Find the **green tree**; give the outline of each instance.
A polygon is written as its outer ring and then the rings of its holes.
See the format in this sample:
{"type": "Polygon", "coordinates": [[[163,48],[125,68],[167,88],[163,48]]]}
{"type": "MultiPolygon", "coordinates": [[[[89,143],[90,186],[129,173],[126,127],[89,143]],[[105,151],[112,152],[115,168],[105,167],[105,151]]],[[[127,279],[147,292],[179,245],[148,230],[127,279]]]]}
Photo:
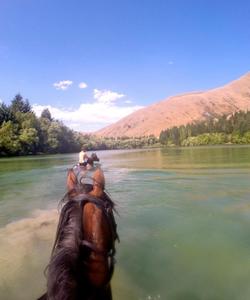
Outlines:
{"type": "Polygon", "coordinates": [[[18,155],[21,149],[21,144],[18,135],[18,130],[16,124],[13,124],[12,121],[4,121],[1,127],[0,128],[0,154],[3,155],[18,155]]]}
{"type": "Polygon", "coordinates": [[[174,145],[180,145],[180,134],[178,129],[175,125],[175,127],[171,128],[171,134],[170,134],[172,142],[174,145]]]}
{"type": "Polygon", "coordinates": [[[50,112],[48,108],[47,108],[43,110],[41,114],[41,118],[45,118],[49,120],[50,121],[52,121],[53,120],[50,112]]]}
{"type": "Polygon", "coordinates": [[[23,98],[20,94],[17,94],[14,98],[11,103],[10,109],[13,114],[16,114],[17,112],[26,113],[31,111],[31,107],[28,100],[26,99],[25,101],[23,98]]]}
{"type": "Polygon", "coordinates": [[[49,152],[54,153],[58,152],[60,148],[60,141],[62,134],[62,130],[60,125],[58,122],[54,121],[55,122],[51,122],[49,127],[48,130],[48,138],[47,143],[48,141],[49,152]]]}
{"type": "Polygon", "coordinates": [[[3,103],[0,103],[0,126],[4,121],[8,122],[6,121],[14,121],[15,119],[15,118],[11,111],[9,107],[3,103]]]}
{"type": "Polygon", "coordinates": [[[39,141],[37,130],[34,128],[25,128],[21,130],[20,133],[19,139],[22,145],[22,150],[23,154],[34,154],[36,151],[39,141]]]}

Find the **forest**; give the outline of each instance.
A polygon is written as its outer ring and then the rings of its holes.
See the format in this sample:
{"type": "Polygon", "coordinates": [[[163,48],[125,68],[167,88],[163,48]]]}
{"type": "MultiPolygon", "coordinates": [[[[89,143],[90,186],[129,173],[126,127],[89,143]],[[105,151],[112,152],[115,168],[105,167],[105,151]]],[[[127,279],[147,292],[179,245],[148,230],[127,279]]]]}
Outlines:
{"type": "Polygon", "coordinates": [[[100,137],[90,134],[85,134],[75,131],[64,125],[61,121],[54,119],[48,109],[44,109],[40,117],[36,117],[28,100],[17,94],[8,106],[4,103],[0,103],[0,157],[7,156],[42,154],[71,153],[80,151],[82,146],[89,150],[130,149],[163,146],[194,146],[207,145],[230,144],[250,144],[250,112],[240,111],[230,115],[217,116],[206,120],[163,130],[160,134],[159,139],[152,135],[140,137],[126,137],[114,138],[100,137]]]}
{"type": "Polygon", "coordinates": [[[134,138],[125,137],[117,138],[110,138],[98,137],[91,134],[84,134],[74,131],[66,126],[61,121],[53,119],[48,109],[43,110],[41,116],[37,117],[33,111],[28,100],[23,98],[19,93],[12,100],[10,106],[0,102],[0,157],[7,156],[28,155],[39,154],[71,153],[80,151],[82,146],[90,150],[123,149],[128,149],[148,147],[155,145],[159,140],[153,136],[134,138]]]}
{"type": "Polygon", "coordinates": [[[176,127],[177,126],[161,131],[159,139],[161,144],[167,146],[194,146],[207,145],[230,144],[250,144],[250,112],[239,111],[234,113],[235,114],[227,115],[217,116],[206,120],[176,127]]]}

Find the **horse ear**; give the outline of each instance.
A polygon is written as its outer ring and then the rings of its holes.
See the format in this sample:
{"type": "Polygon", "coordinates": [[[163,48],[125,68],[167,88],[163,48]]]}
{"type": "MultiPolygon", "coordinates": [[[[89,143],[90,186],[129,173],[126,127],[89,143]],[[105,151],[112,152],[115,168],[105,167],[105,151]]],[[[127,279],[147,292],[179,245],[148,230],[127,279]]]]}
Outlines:
{"type": "Polygon", "coordinates": [[[94,182],[94,186],[96,182],[99,187],[103,190],[104,190],[105,186],[105,178],[103,172],[99,167],[94,173],[93,176],[94,182]]]}
{"type": "Polygon", "coordinates": [[[92,195],[96,197],[102,197],[105,185],[105,180],[104,175],[101,169],[98,169],[94,172],[93,177],[93,190],[88,194],[92,195]]]}
{"type": "Polygon", "coordinates": [[[68,192],[72,191],[75,187],[77,183],[77,179],[73,171],[73,169],[69,169],[68,171],[67,180],[67,188],[68,192]]]}

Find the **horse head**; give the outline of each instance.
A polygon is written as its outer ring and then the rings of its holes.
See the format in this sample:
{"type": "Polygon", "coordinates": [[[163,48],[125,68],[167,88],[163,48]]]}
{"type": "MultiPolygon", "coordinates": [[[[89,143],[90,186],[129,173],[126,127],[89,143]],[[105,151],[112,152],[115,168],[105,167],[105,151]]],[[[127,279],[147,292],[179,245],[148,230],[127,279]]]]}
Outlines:
{"type": "MultiPolygon", "coordinates": [[[[116,232],[116,226],[113,215],[114,203],[104,191],[105,185],[105,180],[103,172],[100,168],[94,168],[94,172],[91,176],[93,184],[93,189],[89,192],[83,193],[79,180],[78,172],[88,172],[87,168],[81,168],[81,166],[76,166],[68,170],[67,179],[67,188],[68,192],[64,202],[60,215],[57,232],[47,273],[47,293],[38,299],[41,300],[83,299],[104,300],[112,300],[112,296],[110,284],[110,280],[112,276],[114,267],[114,261],[113,257],[115,253],[114,243],[118,236],[116,232]],[[79,258],[84,259],[84,263],[79,263],[79,258]],[[84,198],[79,200],[79,196],[84,198]]],[[[95,161],[100,161],[94,152],[91,157],[94,157],[95,161]]]]}
{"type": "Polygon", "coordinates": [[[92,153],[91,155],[91,159],[94,161],[98,161],[99,163],[100,160],[97,155],[96,153],[92,153]]]}
{"type": "MultiPolygon", "coordinates": [[[[105,178],[103,172],[100,168],[97,168],[91,176],[93,181],[92,186],[93,184],[93,188],[90,194],[96,197],[101,197],[104,191],[105,187],[105,178]]],[[[68,170],[67,181],[66,186],[67,184],[67,189],[68,195],[70,198],[76,196],[79,191],[78,186],[79,184],[77,176],[73,169],[72,168],[68,170]]],[[[92,158],[90,160],[93,162],[92,158]]]]}

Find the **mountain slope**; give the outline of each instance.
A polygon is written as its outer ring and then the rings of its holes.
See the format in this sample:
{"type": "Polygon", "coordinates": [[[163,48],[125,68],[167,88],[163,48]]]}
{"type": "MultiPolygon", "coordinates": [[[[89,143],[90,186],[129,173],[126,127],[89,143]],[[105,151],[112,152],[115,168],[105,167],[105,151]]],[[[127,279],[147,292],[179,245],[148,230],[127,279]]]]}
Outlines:
{"type": "Polygon", "coordinates": [[[196,92],[179,95],[172,97],[166,99],[139,110],[122,119],[116,123],[106,127],[96,132],[97,135],[113,137],[126,136],[146,136],[152,134],[159,137],[161,130],[176,126],[184,125],[199,120],[203,120],[209,116],[219,114],[230,114],[239,110],[250,110],[250,72],[240,78],[222,87],[203,92],[196,92]]]}

